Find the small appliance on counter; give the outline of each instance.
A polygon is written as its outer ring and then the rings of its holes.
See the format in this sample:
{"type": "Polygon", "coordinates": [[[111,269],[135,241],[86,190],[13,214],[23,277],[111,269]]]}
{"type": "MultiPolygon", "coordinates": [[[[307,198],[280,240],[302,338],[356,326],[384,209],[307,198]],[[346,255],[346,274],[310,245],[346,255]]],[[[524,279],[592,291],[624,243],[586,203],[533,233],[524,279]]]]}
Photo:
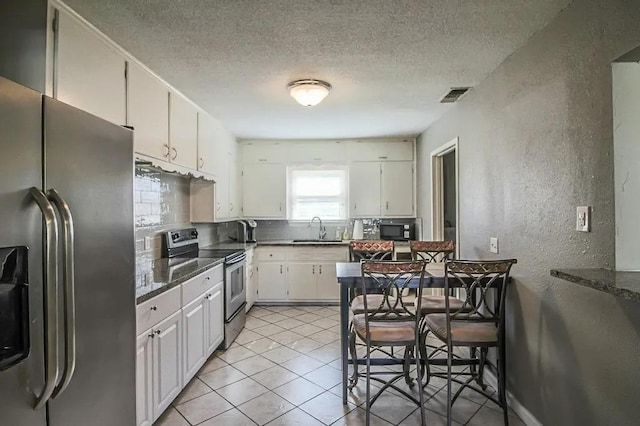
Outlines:
{"type": "Polygon", "coordinates": [[[237,220],[237,228],[236,241],[244,243],[251,242],[256,242],[256,236],[257,222],[254,220],[247,219],[243,220],[237,220]]]}
{"type": "Polygon", "coordinates": [[[415,240],[415,224],[389,223],[380,223],[379,227],[381,240],[406,241],[415,240]]]}
{"type": "Polygon", "coordinates": [[[364,239],[364,236],[363,221],[359,219],[355,220],[354,221],[352,236],[352,240],[360,240],[364,239]]]}

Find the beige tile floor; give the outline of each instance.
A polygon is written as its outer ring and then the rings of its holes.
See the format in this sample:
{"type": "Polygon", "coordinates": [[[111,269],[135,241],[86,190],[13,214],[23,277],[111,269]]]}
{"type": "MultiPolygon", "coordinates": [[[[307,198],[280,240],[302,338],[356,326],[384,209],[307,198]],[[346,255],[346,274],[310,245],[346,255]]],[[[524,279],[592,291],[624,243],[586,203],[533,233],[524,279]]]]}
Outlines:
{"type": "MultiPolygon", "coordinates": [[[[155,424],[159,426],[242,426],[267,425],[272,426],[363,425],[365,421],[365,381],[361,380],[349,397],[348,405],[342,405],[339,339],[339,308],[335,306],[255,306],[249,313],[245,329],[227,351],[216,352],[155,424]]],[[[454,405],[453,418],[456,425],[503,425],[500,408],[483,396],[467,390],[454,405]]],[[[420,414],[415,404],[389,389],[372,406],[372,425],[420,425],[420,414]]],[[[426,396],[427,422],[430,426],[446,425],[446,390],[444,380],[434,378],[428,387],[426,396]]],[[[512,411],[509,425],[516,426],[525,425],[512,411]]]]}

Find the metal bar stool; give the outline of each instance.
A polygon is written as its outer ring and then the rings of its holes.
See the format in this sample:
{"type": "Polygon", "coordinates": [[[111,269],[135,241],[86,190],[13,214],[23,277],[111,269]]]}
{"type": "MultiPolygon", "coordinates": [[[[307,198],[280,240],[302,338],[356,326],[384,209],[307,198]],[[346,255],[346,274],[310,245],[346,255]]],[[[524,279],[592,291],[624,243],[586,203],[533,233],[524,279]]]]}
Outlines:
{"type": "MultiPolygon", "coordinates": [[[[419,261],[409,261],[401,262],[364,260],[361,265],[362,275],[361,288],[364,306],[363,312],[353,316],[353,326],[354,334],[366,347],[366,425],[370,425],[370,410],[377,399],[387,388],[392,388],[418,405],[421,410],[421,424],[426,425],[423,390],[419,390],[417,398],[394,384],[403,377],[407,378],[410,365],[413,360],[412,351],[405,351],[403,372],[387,371],[389,370],[371,372],[371,355],[375,347],[405,347],[414,348],[420,341],[419,323],[420,319],[420,309],[416,310],[412,304],[405,304],[402,297],[392,297],[391,294],[401,294],[411,283],[416,284],[414,280],[420,280],[417,284],[418,296],[422,294],[426,262],[419,261]],[[383,299],[381,306],[370,305],[368,294],[376,290],[383,299]],[[372,398],[371,394],[371,379],[383,385],[372,398]],[[381,379],[382,375],[392,375],[388,380],[381,379]]],[[[418,383],[422,382],[419,351],[416,351],[415,362],[417,366],[418,383]]],[[[356,360],[355,341],[350,346],[352,360],[356,360]]],[[[358,368],[357,362],[354,367],[357,372],[358,368]]]]}
{"type": "MultiPolygon", "coordinates": [[[[447,262],[445,270],[445,313],[428,314],[424,319],[429,332],[447,345],[447,421],[450,426],[452,407],[461,392],[467,387],[482,394],[500,406],[503,410],[504,424],[508,426],[508,410],[506,400],[506,380],[505,321],[504,314],[506,287],[512,265],[518,262],[514,259],[492,261],[470,261],[456,260],[447,262]],[[466,373],[460,373],[456,378],[452,377],[453,347],[480,348],[480,360],[469,358],[466,365],[479,366],[466,373]],[[490,347],[496,347],[497,354],[498,400],[488,393],[482,379],[484,368],[488,364],[487,354],[490,347]],[[450,303],[453,298],[448,296],[454,282],[464,289],[466,297],[462,307],[450,303]],[[451,391],[452,380],[461,385],[452,398],[451,391]],[[481,386],[477,387],[472,384],[474,380],[481,386]],[[469,377],[465,380],[458,378],[465,375],[469,377]]],[[[456,359],[456,365],[464,365],[461,359],[456,359]]],[[[435,376],[443,376],[443,373],[431,373],[435,376]]]]}

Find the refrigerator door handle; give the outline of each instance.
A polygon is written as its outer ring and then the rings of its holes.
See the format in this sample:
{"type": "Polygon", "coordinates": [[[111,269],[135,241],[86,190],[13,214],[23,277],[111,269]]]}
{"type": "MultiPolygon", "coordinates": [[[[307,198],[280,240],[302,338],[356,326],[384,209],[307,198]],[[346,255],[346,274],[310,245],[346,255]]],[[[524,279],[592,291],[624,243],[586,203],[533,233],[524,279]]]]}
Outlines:
{"type": "Polygon", "coordinates": [[[76,334],[75,311],[75,279],[74,275],[75,267],[75,261],[74,248],[75,244],[73,218],[68,204],[54,188],[47,191],[47,197],[51,200],[58,211],[62,220],[62,228],[63,232],[62,243],[64,257],[63,270],[65,333],[65,354],[66,354],[64,371],[60,383],[56,388],[52,396],[54,399],[58,396],[63,393],[68,386],[74,374],[76,363],[76,334]]]}
{"type": "Polygon", "coordinates": [[[34,409],[41,409],[50,398],[54,391],[58,378],[59,369],[58,348],[58,282],[57,268],[58,258],[57,254],[58,232],[58,224],[53,206],[39,188],[32,187],[29,192],[35,200],[41,211],[45,222],[45,250],[44,254],[45,266],[44,288],[45,296],[44,313],[46,318],[45,325],[46,344],[45,363],[46,374],[44,387],[41,394],[37,397],[34,409]]]}

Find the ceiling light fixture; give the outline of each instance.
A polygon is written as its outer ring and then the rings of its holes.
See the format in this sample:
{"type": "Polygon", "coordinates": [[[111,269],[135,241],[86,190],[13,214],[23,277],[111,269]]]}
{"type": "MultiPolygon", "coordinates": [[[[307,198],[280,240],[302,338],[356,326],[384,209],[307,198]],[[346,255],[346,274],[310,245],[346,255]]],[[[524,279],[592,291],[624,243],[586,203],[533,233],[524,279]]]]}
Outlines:
{"type": "Polygon", "coordinates": [[[301,105],[310,107],[319,104],[328,94],[332,86],[327,82],[314,79],[302,79],[300,80],[292,81],[287,86],[291,96],[301,105]]]}

